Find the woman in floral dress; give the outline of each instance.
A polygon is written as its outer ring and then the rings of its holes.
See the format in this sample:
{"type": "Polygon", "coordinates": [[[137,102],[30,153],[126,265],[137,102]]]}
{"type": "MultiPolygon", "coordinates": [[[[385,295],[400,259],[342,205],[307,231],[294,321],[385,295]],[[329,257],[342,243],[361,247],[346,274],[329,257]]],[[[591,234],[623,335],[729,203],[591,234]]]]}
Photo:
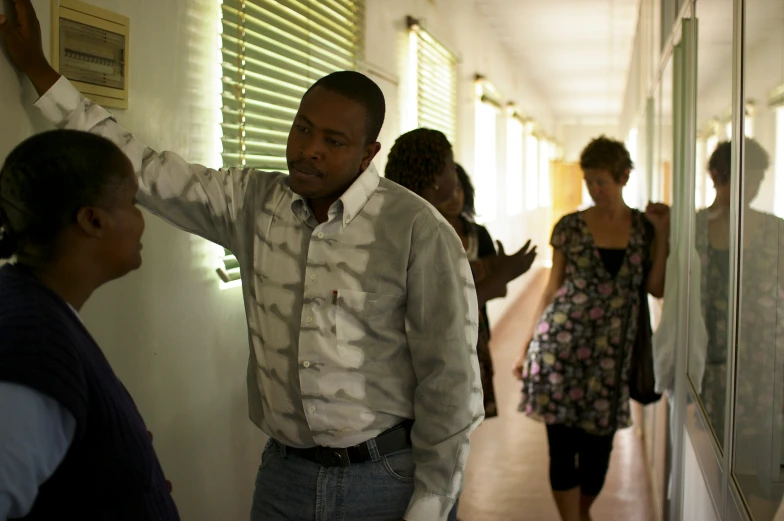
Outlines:
{"type": "Polygon", "coordinates": [[[640,300],[646,291],[656,297],[662,297],[669,230],[669,208],[662,204],[649,204],[644,215],[626,205],[621,194],[634,165],[623,143],[602,136],[592,141],[582,152],[580,163],[594,206],[584,211],[565,216],[557,224],[552,235],[553,264],[547,288],[537,311],[542,314],[533,335],[514,367],[514,372],[524,382],[520,411],[546,424],[549,445],[551,487],[563,521],[582,521],[590,519],[589,509],[604,485],[615,430],[630,426],[628,370],[631,351],[635,341],[640,300]]]}
{"type": "MultiPolygon", "coordinates": [[[[387,178],[414,192],[436,207],[447,205],[453,198],[461,181],[455,164],[451,145],[443,134],[436,130],[420,128],[401,135],[396,141],[389,154],[385,172],[387,178]],[[457,181],[446,194],[443,179],[450,179],[450,183],[457,181]]],[[[515,254],[507,256],[502,249],[496,253],[490,241],[491,249],[481,262],[474,260],[471,264],[474,275],[480,312],[477,348],[486,417],[496,416],[497,411],[492,384],[492,363],[488,347],[489,331],[483,305],[492,298],[505,295],[507,283],[526,272],[530,267],[535,256],[535,249],[529,249],[527,244],[515,254]]],[[[447,519],[456,521],[457,502],[447,519]]]]}

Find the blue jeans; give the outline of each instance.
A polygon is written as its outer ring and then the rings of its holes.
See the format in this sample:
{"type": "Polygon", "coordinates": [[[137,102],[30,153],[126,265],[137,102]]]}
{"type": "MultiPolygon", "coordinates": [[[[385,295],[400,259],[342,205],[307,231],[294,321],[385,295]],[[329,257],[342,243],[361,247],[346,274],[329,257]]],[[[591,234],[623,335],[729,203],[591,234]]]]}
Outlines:
{"type": "MultiPolygon", "coordinates": [[[[257,477],[251,513],[251,521],[399,521],[403,518],[414,490],[414,462],[410,449],[380,456],[373,440],[369,442],[372,461],[347,467],[325,467],[292,454],[287,454],[284,446],[271,440],[265,448],[257,477]]],[[[454,512],[449,515],[450,521],[454,521],[454,512]]]]}

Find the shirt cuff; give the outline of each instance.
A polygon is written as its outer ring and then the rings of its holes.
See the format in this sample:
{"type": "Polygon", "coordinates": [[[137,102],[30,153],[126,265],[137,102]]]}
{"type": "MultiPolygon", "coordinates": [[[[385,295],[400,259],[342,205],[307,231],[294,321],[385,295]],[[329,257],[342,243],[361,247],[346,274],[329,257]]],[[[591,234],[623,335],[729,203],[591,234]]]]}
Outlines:
{"type": "Polygon", "coordinates": [[[454,506],[456,500],[448,497],[434,494],[419,489],[415,489],[404,518],[405,521],[446,521],[449,514],[454,506]]]}
{"type": "Polygon", "coordinates": [[[57,125],[65,121],[67,117],[81,105],[83,98],[82,94],[62,75],[53,86],[36,101],[35,105],[47,120],[57,125]]]}

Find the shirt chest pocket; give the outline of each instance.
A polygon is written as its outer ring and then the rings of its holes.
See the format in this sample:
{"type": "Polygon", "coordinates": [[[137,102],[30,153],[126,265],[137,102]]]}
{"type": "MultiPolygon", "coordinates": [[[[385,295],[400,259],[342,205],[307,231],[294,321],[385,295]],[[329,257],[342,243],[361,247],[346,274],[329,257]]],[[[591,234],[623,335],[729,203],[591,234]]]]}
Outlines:
{"type": "Polygon", "coordinates": [[[349,290],[337,290],[336,332],[337,350],[340,355],[356,366],[366,363],[377,363],[387,361],[397,354],[405,340],[404,322],[405,318],[405,297],[401,295],[390,295],[349,290]]]}

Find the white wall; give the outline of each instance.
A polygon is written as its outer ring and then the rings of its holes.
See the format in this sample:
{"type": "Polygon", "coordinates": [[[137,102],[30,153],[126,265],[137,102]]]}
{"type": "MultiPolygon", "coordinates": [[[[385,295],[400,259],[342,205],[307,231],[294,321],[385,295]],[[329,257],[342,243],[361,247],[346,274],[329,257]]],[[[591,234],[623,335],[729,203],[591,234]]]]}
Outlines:
{"type": "MultiPolygon", "coordinates": [[[[129,389],[154,436],[154,443],[184,520],[247,520],[254,478],[264,440],[261,432],[247,419],[246,364],[248,356],[247,335],[240,289],[220,290],[206,242],[178,231],[147,213],[147,227],[144,237],[144,266],[139,271],[98,291],[83,311],[86,324],[104,350],[116,372],[129,389]]],[[[215,101],[210,95],[210,35],[216,31],[217,2],[202,0],[152,2],[148,0],[91,0],[93,4],[131,17],[130,109],[116,112],[121,123],[133,131],[139,139],[158,148],[173,150],[194,161],[203,161],[219,166],[214,152],[216,121],[208,103],[215,101]]],[[[4,124],[0,126],[0,160],[29,133],[47,128],[28,107],[35,99],[32,89],[13,72],[5,58],[0,58],[0,111],[4,124]]],[[[33,0],[42,22],[45,49],[49,49],[49,1],[33,0]]]]}
{"type": "MultiPolygon", "coordinates": [[[[173,482],[175,498],[185,521],[247,519],[255,474],[264,437],[247,418],[245,379],[248,345],[240,289],[220,290],[214,270],[214,253],[209,243],[178,231],[148,214],[142,269],[98,291],[83,311],[85,321],[132,395],[154,435],[155,446],[168,478],[173,482]]],[[[131,17],[130,109],[116,112],[118,119],[142,141],[158,149],[172,150],[193,161],[219,166],[216,103],[215,36],[217,29],[217,0],[189,0],[154,2],[147,0],[90,0],[93,4],[131,17]]],[[[484,73],[509,100],[515,100],[550,133],[553,129],[548,108],[526,82],[524,75],[468,0],[399,0],[368,0],[367,61],[388,98],[388,118],[381,137],[384,147],[376,165],[383,171],[386,155],[400,129],[400,92],[396,80],[405,64],[406,14],[423,19],[428,29],[461,56],[460,70],[457,157],[477,178],[482,165],[473,166],[473,74],[484,73]]],[[[0,125],[0,160],[27,135],[48,128],[30,107],[35,98],[32,88],[13,71],[5,58],[0,57],[0,113],[8,124],[0,125]]],[[[513,251],[530,237],[545,251],[549,233],[546,209],[521,214],[506,222],[489,223],[492,231],[513,251]]],[[[49,49],[49,1],[33,0],[42,23],[45,49],[49,49]]],[[[498,316],[507,305],[502,301],[495,303],[491,315],[498,316]]],[[[503,194],[504,172],[498,172],[499,194],[503,194]]],[[[510,287],[510,294],[517,294],[522,280],[510,287]]],[[[506,215],[502,196],[498,214],[506,215]]]]}

